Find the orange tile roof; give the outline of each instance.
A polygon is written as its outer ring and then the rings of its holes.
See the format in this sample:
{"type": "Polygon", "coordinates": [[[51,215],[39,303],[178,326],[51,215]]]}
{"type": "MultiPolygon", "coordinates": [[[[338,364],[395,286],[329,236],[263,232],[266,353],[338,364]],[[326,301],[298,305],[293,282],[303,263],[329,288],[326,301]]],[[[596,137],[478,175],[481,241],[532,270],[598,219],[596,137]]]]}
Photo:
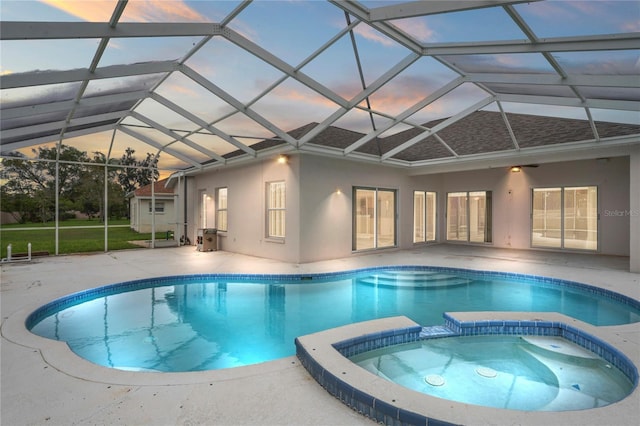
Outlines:
{"type": "MultiPolygon", "coordinates": [[[[165,185],[168,179],[163,179],[154,183],[154,191],[155,195],[172,195],[174,192],[173,188],[166,188],[165,185]]],[[[133,195],[137,197],[151,197],[151,184],[144,186],[139,188],[133,191],[133,195]]]]}

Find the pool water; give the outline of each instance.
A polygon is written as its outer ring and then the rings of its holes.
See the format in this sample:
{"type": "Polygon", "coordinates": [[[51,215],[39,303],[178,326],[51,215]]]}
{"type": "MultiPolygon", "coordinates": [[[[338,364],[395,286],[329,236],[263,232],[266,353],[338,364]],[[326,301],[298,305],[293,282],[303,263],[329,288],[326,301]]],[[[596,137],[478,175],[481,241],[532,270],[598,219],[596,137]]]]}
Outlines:
{"type": "Polygon", "coordinates": [[[452,401],[498,408],[531,411],[559,411],[578,410],[605,406],[625,398],[633,390],[633,384],[622,372],[594,354],[560,337],[514,336],[468,336],[432,339],[382,348],[353,356],[350,360],[376,375],[416,391],[452,401]]]}
{"type": "Polygon", "coordinates": [[[485,274],[440,269],[396,267],[317,276],[188,276],[146,280],[90,290],[46,305],[32,314],[27,322],[28,328],[37,335],[66,342],[76,354],[94,363],[112,368],[167,372],[211,370],[255,364],[295,354],[295,337],[352,323],[385,317],[403,315],[424,326],[443,324],[443,312],[466,311],[556,311],[596,325],[628,324],[640,320],[638,304],[625,303],[572,287],[542,283],[532,279],[518,281],[502,277],[491,279],[485,274]]]}

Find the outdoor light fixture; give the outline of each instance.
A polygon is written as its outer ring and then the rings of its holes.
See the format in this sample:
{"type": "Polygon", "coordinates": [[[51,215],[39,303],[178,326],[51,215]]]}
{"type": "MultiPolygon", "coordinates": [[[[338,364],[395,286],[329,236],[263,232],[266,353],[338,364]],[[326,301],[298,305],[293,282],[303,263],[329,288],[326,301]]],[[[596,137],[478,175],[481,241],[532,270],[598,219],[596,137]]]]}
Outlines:
{"type": "Polygon", "coordinates": [[[288,163],[288,161],[289,157],[286,155],[280,155],[277,160],[278,163],[280,164],[284,164],[288,163]]]}
{"type": "Polygon", "coordinates": [[[510,169],[511,172],[520,172],[521,170],[521,166],[512,166],[510,169]]]}

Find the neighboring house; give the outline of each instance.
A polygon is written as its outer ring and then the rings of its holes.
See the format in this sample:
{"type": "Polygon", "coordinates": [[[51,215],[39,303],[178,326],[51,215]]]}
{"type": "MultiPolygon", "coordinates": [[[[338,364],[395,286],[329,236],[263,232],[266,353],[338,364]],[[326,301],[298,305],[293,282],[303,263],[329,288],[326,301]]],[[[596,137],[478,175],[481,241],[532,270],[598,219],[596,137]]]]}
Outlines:
{"type": "Polygon", "coordinates": [[[155,228],[156,232],[164,232],[168,231],[175,232],[176,228],[176,204],[174,190],[165,186],[167,180],[163,179],[156,182],[153,187],[153,195],[151,184],[142,187],[126,195],[130,200],[130,228],[141,233],[147,233],[152,231],[152,225],[153,219],[155,216],[155,228]],[[155,215],[152,215],[152,202],[155,198],[155,215]]]}
{"type": "MultiPolygon", "coordinates": [[[[639,241],[632,230],[640,221],[635,203],[639,187],[633,172],[640,163],[639,145],[618,145],[607,139],[640,133],[640,126],[597,122],[600,147],[580,151],[575,145],[564,149],[563,142],[593,140],[593,130],[587,121],[512,114],[507,114],[512,128],[507,128],[501,113],[480,111],[464,118],[439,132],[441,141],[432,136],[396,155],[398,166],[317,155],[312,150],[344,149],[362,138],[362,134],[334,127],[322,131],[305,145],[309,152],[277,149],[287,147],[284,141],[273,139],[259,142],[251,146],[264,154],[250,160],[233,162],[237,152],[227,154],[225,167],[186,170],[174,174],[169,180],[188,210],[177,209],[187,225],[184,233],[194,242],[198,228],[217,228],[218,246],[221,250],[298,263],[348,257],[377,250],[410,249],[418,245],[443,242],[508,248],[571,251],[629,256],[631,247],[639,241]],[[458,167],[441,160],[453,155],[443,143],[470,161],[458,167]],[[508,152],[518,146],[518,156],[485,156],[486,152],[508,152]],[[278,154],[286,154],[281,162],[275,161],[278,154]],[[521,166],[516,173],[509,166],[521,166]]],[[[416,135],[417,129],[366,142],[356,150],[366,161],[368,153],[388,152],[416,135]]],[[[313,123],[290,132],[296,139],[315,127],[313,123]]],[[[439,122],[431,122],[423,127],[434,128],[439,122]]]]}

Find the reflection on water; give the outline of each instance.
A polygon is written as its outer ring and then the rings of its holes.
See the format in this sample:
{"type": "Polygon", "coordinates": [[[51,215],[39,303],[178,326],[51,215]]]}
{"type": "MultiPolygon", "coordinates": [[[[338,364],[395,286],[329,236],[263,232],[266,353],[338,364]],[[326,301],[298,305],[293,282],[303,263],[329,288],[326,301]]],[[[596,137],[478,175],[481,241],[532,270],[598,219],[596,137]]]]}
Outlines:
{"type": "Polygon", "coordinates": [[[95,363],[116,368],[168,371],[195,371],[248,365],[293,355],[295,337],[351,323],[384,317],[404,315],[424,326],[441,324],[443,311],[557,311],[597,325],[620,324],[638,321],[640,313],[626,305],[559,287],[545,287],[502,280],[491,281],[438,275],[429,282],[406,273],[395,281],[382,273],[354,275],[350,278],[331,281],[308,281],[262,284],[257,283],[205,281],[161,286],[105,296],[73,306],[48,316],[31,329],[35,334],[67,342],[75,353],[95,363]]]}

